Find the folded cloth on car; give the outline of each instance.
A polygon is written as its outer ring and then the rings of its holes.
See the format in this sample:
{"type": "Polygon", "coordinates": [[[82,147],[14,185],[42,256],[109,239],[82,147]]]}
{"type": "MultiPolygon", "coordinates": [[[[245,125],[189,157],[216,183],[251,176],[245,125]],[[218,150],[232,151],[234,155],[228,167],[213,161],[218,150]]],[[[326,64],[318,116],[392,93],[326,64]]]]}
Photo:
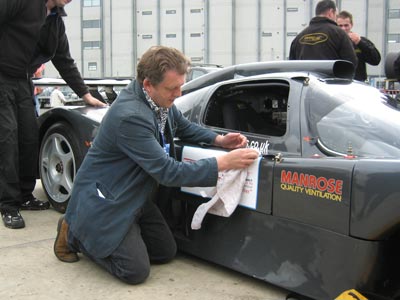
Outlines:
{"type": "Polygon", "coordinates": [[[233,212],[241,200],[241,196],[246,180],[248,170],[247,169],[229,170],[219,172],[215,193],[209,201],[200,205],[195,212],[192,220],[191,227],[194,230],[201,229],[201,224],[207,212],[218,216],[229,217],[233,212]]]}

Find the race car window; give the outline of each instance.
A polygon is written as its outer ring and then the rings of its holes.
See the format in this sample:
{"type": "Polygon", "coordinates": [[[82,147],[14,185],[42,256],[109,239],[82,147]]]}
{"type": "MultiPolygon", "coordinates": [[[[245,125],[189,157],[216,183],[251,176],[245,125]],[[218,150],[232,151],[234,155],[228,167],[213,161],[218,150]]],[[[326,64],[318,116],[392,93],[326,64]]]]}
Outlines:
{"type": "Polygon", "coordinates": [[[220,87],[213,95],[210,99],[205,116],[204,123],[209,126],[222,128],[232,130],[274,136],[283,136],[286,131],[287,108],[289,91],[289,84],[284,81],[252,81],[251,83],[243,82],[220,87]]]}

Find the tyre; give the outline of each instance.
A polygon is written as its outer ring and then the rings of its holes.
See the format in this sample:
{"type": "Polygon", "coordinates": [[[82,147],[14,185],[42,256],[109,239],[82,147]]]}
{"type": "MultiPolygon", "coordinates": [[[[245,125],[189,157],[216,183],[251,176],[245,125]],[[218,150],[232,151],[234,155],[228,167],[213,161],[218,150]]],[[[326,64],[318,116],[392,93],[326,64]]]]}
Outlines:
{"type": "Polygon", "coordinates": [[[82,162],[84,156],[79,146],[78,139],[69,125],[63,122],[60,122],[53,125],[48,129],[41,143],[39,158],[39,164],[40,176],[43,188],[48,198],[54,209],[62,213],[65,212],[70,198],[73,184],[77,171],[82,162]]]}
{"type": "Polygon", "coordinates": [[[385,70],[385,74],[388,80],[389,79],[400,79],[400,52],[398,53],[393,52],[389,52],[386,57],[385,60],[385,66],[384,64],[385,70]]]}

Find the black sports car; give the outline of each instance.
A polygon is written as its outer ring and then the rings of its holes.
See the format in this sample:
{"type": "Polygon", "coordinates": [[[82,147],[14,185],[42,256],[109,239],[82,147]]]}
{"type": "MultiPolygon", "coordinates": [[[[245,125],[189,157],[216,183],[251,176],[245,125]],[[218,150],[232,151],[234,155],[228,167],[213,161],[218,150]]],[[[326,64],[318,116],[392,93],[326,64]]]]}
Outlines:
{"type": "MultiPolygon", "coordinates": [[[[250,64],[227,67],[189,82],[183,88],[184,95],[176,100],[176,104],[188,119],[222,134],[234,131],[241,131],[249,140],[248,147],[258,148],[262,155],[256,168],[251,171],[240,204],[229,218],[206,214],[200,230],[191,230],[192,216],[199,205],[209,200],[202,191],[183,187],[170,190],[158,204],[173,230],[180,250],[260,279],[313,299],[333,299],[345,290],[354,289],[365,294],[395,299],[400,297],[400,281],[398,273],[400,253],[400,114],[388,97],[369,85],[352,80],[353,66],[344,61],[284,61],[250,64]]],[[[55,210],[65,211],[70,195],[75,174],[94,138],[100,122],[107,109],[82,107],[73,109],[57,108],[48,111],[39,118],[41,143],[40,158],[40,174],[44,189],[55,210]]],[[[187,145],[179,140],[175,140],[179,160],[189,160],[215,154],[216,149],[201,145],[187,145]]]]}

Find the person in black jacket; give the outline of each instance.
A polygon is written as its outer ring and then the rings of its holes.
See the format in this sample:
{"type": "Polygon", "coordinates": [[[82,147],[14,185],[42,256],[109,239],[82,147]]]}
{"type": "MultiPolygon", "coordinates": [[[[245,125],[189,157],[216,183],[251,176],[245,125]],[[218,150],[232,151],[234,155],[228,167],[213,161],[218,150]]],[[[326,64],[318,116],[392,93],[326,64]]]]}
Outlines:
{"type": "Polygon", "coordinates": [[[341,11],[337,17],[337,22],[338,26],[342,28],[349,36],[353,44],[358,59],[358,63],[356,69],[354,79],[361,81],[366,81],[367,79],[366,63],[376,66],[380,63],[381,57],[380,53],[372,42],[368,39],[352,31],[353,25],[353,18],[352,14],[346,11],[341,11]]]}
{"type": "Polygon", "coordinates": [[[32,75],[41,64],[51,60],[63,78],[78,95],[82,97],[87,104],[104,107],[103,103],[91,96],[70,54],[69,47],[62,18],[65,14],[63,7],[72,0],[0,0],[0,149],[0,209],[3,221],[7,228],[22,228],[26,226],[19,209],[38,210],[49,208],[49,203],[38,200],[32,194],[36,183],[38,159],[38,127],[34,105],[32,75]]]}
{"type": "Polygon", "coordinates": [[[330,0],[323,0],[317,3],[315,12],[317,17],[312,18],[308,27],[298,34],[292,42],[291,44],[289,58],[291,60],[346,60],[352,62],[354,66],[357,66],[357,57],[350,39],[345,32],[338,27],[336,22],[336,5],[334,1],[330,0]]]}

